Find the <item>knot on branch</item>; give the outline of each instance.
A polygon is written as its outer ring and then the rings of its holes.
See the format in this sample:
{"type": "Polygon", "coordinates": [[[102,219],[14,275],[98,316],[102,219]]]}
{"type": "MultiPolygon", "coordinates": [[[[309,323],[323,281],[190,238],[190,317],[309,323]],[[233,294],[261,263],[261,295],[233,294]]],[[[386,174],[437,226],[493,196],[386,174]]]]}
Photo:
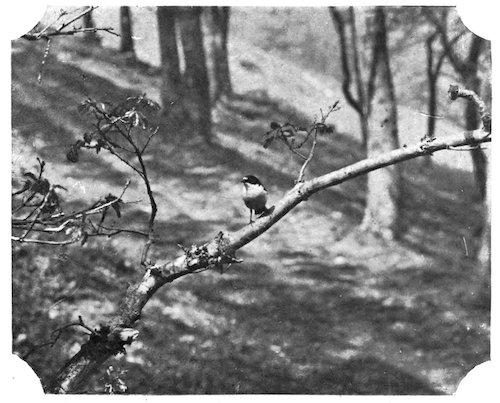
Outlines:
{"type": "Polygon", "coordinates": [[[240,263],[243,261],[235,256],[235,251],[230,248],[230,240],[221,230],[214,239],[215,251],[211,243],[204,244],[200,246],[194,245],[188,248],[181,245],[177,245],[185,252],[185,269],[192,273],[199,272],[211,269],[215,269],[222,274],[224,271],[224,265],[230,265],[233,263],[240,263]]]}
{"type": "Polygon", "coordinates": [[[119,353],[126,353],[125,346],[131,344],[138,337],[139,331],[131,328],[123,328],[119,327],[112,330],[110,326],[106,325],[102,325],[99,329],[94,330],[91,334],[88,342],[82,346],[82,351],[92,356],[97,357],[107,354],[111,354],[115,355],[119,353]]]}
{"type": "Polygon", "coordinates": [[[426,135],[420,139],[421,141],[420,146],[419,146],[422,151],[429,155],[432,155],[432,144],[436,139],[436,137],[430,137],[426,135]]]}

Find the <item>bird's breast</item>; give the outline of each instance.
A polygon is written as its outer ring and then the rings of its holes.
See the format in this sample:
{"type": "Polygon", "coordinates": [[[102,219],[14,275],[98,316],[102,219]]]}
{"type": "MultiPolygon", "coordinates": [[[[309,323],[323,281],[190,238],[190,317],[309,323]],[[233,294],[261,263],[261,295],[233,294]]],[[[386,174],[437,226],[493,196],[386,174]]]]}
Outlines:
{"type": "Polygon", "coordinates": [[[261,187],[255,187],[249,186],[245,188],[243,194],[243,198],[245,205],[249,208],[253,210],[260,210],[265,207],[267,200],[267,192],[261,187]]]}

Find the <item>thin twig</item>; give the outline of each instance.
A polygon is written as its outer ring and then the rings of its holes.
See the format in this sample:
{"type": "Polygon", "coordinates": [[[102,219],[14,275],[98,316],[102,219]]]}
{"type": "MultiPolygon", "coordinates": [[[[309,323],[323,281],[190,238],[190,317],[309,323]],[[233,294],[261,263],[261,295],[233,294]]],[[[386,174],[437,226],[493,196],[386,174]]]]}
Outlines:
{"type": "Polygon", "coordinates": [[[26,353],[22,358],[25,360],[33,353],[44,347],[48,346],[53,347],[62,335],[63,331],[71,327],[80,326],[91,332],[89,334],[95,334],[95,331],[84,323],[82,318],[80,314],[79,321],[68,324],[58,328],[51,332],[51,336],[52,335],[56,334],[54,338],[51,341],[43,343],[39,345],[35,346],[26,353]]]}
{"type": "Polygon", "coordinates": [[[93,10],[97,8],[94,6],[89,6],[89,7],[85,9],[79,14],[69,21],[65,23],[62,24],[59,29],[56,30],[56,32],[60,32],[64,30],[64,28],[65,28],[70,25],[74,22],[82,18],[87,14],[93,11],[93,10]]]}
{"type": "Polygon", "coordinates": [[[67,12],[62,12],[55,21],[44,27],[41,31],[33,33],[28,33],[22,36],[22,38],[31,41],[35,41],[43,39],[49,40],[51,38],[57,36],[64,36],[73,35],[81,33],[85,33],[102,31],[117,36],[121,36],[115,32],[113,27],[108,27],[100,28],[96,27],[80,28],[75,28],[65,31],[63,30],[73,23],[82,18],[87,14],[99,7],[95,6],[90,6],[84,10],[79,14],[67,22],[63,23],[59,28],[53,29],[54,25],[64,16],[68,14],[67,12]],[[53,30],[49,32],[52,27],[53,30]]]}
{"type": "Polygon", "coordinates": [[[313,142],[311,147],[307,158],[303,164],[301,168],[298,176],[297,183],[303,182],[304,178],[305,170],[312,159],[314,155],[315,148],[317,143],[317,130],[315,127],[313,138],[313,142]]]}
{"type": "Polygon", "coordinates": [[[50,186],[50,187],[41,204],[37,209],[38,210],[32,224],[30,225],[23,235],[22,235],[20,239],[21,241],[25,239],[26,237],[31,231],[34,226],[36,221],[39,217],[41,214],[51,195],[54,190],[54,186],[50,186]]]}
{"type": "Polygon", "coordinates": [[[11,235],[11,240],[14,241],[22,243],[32,243],[50,245],[67,245],[75,243],[79,241],[79,239],[73,239],[61,241],[52,241],[37,239],[28,239],[30,238],[21,239],[20,237],[12,236],[11,235]]]}
{"type": "MultiPolygon", "coordinates": [[[[317,143],[318,129],[318,125],[316,122],[313,126],[312,130],[308,133],[308,137],[310,132],[313,132],[313,140],[308,156],[304,162],[299,172],[298,178],[295,183],[303,182],[304,180],[305,171],[308,165],[311,161],[314,155],[315,150],[317,143]]],[[[324,126],[326,121],[331,113],[336,110],[338,105],[339,101],[336,101],[332,106],[328,108],[328,110],[326,114],[323,113],[323,110],[320,109],[321,117],[321,121],[319,125],[324,126]]]]}
{"type": "Polygon", "coordinates": [[[147,140],[145,144],[141,150],[141,154],[143,154],[148,146],[152,138],[158,133],[159,129],[159,127],[157,127],[154,131],[150,132],[150,135],[149,135],[147,140]]]}
{"type": "MultiPolygon", "coordinates": [[[[94,207],[84,209],[67,216],[60,213],[50,217],[53,218],[60,218],[66,220],[60,225],[63,227],[67,225],[71,220],[78,219],[85,215],[90,215],[98,213],[103,209],[112,205],[120,201],[129,186],[131,182],[130,179],[128,179],[119,197],[110,201],[99,205],[94,207]]],[[[34,220],[26,222],[25,220],[13,219],[12,221],[13,225],[21,225],[29,223],[34,223],[38,224],[47,225],[51,222],[44,221],[40,221],[34,220]]],[[[60,227],[56,227],[53,232],[59,232],[57,229],[60,227]]]]}
{"type": "Polygon", "coordinates": [[[109,236],[113,236],[123,232],[123,233],[127,233],[148,237],[148,233],[136,230],[117,228],[109,227],[102,225],[98,226],[103,229],[108,231],[112,231],[111,233],[91,234],[89,235],[91,236],[98,235],[109,236]]]}

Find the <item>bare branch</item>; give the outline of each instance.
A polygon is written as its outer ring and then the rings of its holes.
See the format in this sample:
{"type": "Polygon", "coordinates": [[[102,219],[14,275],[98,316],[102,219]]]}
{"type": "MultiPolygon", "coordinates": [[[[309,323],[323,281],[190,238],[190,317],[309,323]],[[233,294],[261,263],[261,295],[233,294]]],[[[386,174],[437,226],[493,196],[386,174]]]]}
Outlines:
{"type": "Polygon", "coordinates": [[[320,110],[321,114],[321,120],[319,124],[315,123],[310,131],[309,131],[306,139],[309,138],[311,131],[313,136],[313,140],[308,156],[302,166],[299,172],[298,178],[296,182],[297,183],[303,182],[306,168],[313,158],[315,150],[317,143],[317,138],[320,128],[323,129],[326,127],[326,121],[332,112],[338,110],[337,106],[338,106],[339,101],[336,101],[329,109],[325,115],[322,110],[320,110]]]}
{"type": "Polygon", "coordinates": [[[54,186],[50,186],[50,187],[42,202],[40,206],[35,209],[35,211],[37,211],[36,215],[33,221],[25,232],[21,237],[20,239],[21,241],[25,239],[28,234],[30,233],[34,226],[36,221],[42,213],[50,197],[54,191],[54,186]]]}
{"type": "Polygon", "coordinates": [[[68,324],[58,328],[52,331],[51,335],[56,335],[53,339],[48,342],[43,343],[39,345],[35,346],[31,349],[25,354],[22,356],[23,360],[25,360],[33,353],[39,350],[44,347],[48,346],[53,347],[57,341],[58,341],[64,330],[72,327],[79,326],[84,328],[90,332],[90,334],[94,334],[96,332],[85,324],[81,316],[79,316],[79,321],[68,324]]]}
{"type": "Polygon", "coordinates": [[[11,236],[11,240],[22,243],[32,243],[50,245],[54,246],[58,246],[67,245],[75,243],[79,241],[79,239],[74,239],[59,241],[55,241],[36,239],[30,239],[22,238],[14,236],[11,236]]]}
{"type": "Polygon", "coordinates": [[[450,85],[448,92],[448,94],[451,100],[455,100],[458,98],[463,98],[473,103],[476,108],[478,113],[480,116],[483,123],[483,128],[486,132],[491,133],[491,116],[484,101],[477,95],[474,91],[466,89],[460,89],[458,85],[450,85]]]}
{"type": "MultiPolygon", "coordinates": [[[[272,213],[234,233],[220,233],[211,241],[199,247],[194,247],[170,262],[148,266],[142,278],[136,283],[130,286],[120,307],[120,311],[109,323],[109,337],[116,340],[125,328],[131,328],[140,317],[144,306],[160,287],[183,276],[213,267],[218,267],[238,261],[235,257],[235,251],[252,241],[270,228],[295,207],[315,193],[375,170],[381,168],[452,147],[478,144],[491,141],[491,135],[481,130],[434,140],[421,142],[410,147],[404,147],[373,158],[369,158],[311,180],[298,183],[276,204],[272,213]]],[[[123,343],[110,345],[109,341],[103,342],[90,341],[83,345],[80,351],[68,361],[60,371],[48,390],[53,393],[68,393],[74,391],[89,376],[110,357],[123,350],[123,343]],[[94,354],[97,349],[100,354],[94,354]]]]}
{"type": "Polygon", "coordinates": [[[81,33],[96,32],[101,31],[109,33],[116,36],[120,36],[114,32],[114,28],[110,27],[100,28],[74,28],[70,30],[63,30],[72,24],[97,8],[96,6],[90,6],[84,10],[79,14],[67,22],[62,24],[59,28],[53,30],[53,27],[57,21],[67,14],[67,12],[61,13],[55,21],[47,26],[39,32],[25,34],[21,38],[31,41],[35,41],[43,39],[50,40],[52,37],[73,35],[81,33]],[[51,27],[53,31],[50,31],[51,27]]]}
{"type": "Polygon", "coordinates": [[[315,149],[317,142],[317,137],[318,133],[316,128],[312,130],[314,130],[313,137],[313,141],[308,156],[302,166],[299,172],[297,183],[302,182],[303,182],[305,171],[308,165],[311,161],[314,155],[315,149]]]}

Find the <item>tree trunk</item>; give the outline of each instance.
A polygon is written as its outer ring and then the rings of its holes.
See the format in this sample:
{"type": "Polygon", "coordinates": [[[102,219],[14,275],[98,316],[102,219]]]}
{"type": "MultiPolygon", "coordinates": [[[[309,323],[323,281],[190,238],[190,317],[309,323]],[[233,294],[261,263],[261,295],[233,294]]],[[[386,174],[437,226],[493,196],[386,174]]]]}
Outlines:
{"type": "Polygon", "coordinates": [[[222,95],[230,95],[232,92],[232,86],[229,66],[228,47],[229,26],[230,16],[230,7],[226,6],[220,8],[220,24],[221,28],[222,44],[220,61],[219,65],[220,71],[220,81],[222,84],[222,95]]]}
{"type": "MultiPolygon", "coordinates": [[[[434,69],[434,57],[433,44],[436,38],[436,34],[433,34],[427,39],[426,44],[427,68],[426,70],[429,95],[428,104],[427,131],[425,135],[428,139],[434,138],[435,132],[437,108],[437,80],[439,72],[434,69]]],[[[427,155],[423,160],[423,164],[426,168],[432,165],[432,155],[427,155]]]]}
{"type": "MultiPolygon", "coordinates": [[[[368,122],[369,134],[367,146],[368,159],[399,147],[397,123],[397,109],[387,44],[387,38],[384,9],[380,7],[375,7],[374,31],[372,37],[372,67],[370,80],[371,82],[369,94],[371,104],[368,122]]],[[[390,166],[368,174],[367,199],[363,221],[361,226],[362,230],[372,233],[387,239],[393,239],[397,234],[401,178],[399,166],[390,166]]]]}
{"type": "MultiPolygon", "coordinates": [[[[459,72],[463,79],[465,88],[473,91],[480,95],[481,86],[481,82],[478,76],[479,62],[479,58],[486,43],[485,40],[477,36],[473,36],[470,44],[468,56],[464,63],[462,71],[459,72]]],[[[486,163],[486,158],[483,151],[479,148],[471,151],[473,166],[478,190],[481,200],[484,200],[486,193],[487,168],[486,163]]],[[[465,125],[467,130],[476,130],[481,124],[479,113],[472,102],[467,102],[465,106],[465,125]]]]}
{"type": "Polygon", "coordinates": [[[194,133],[202,136],[209,144],[211,141],[211,110],[208,75],[201,27],[201,7],[180,7],[178,20],[180,26],[182,46],[183,46],[185,62],[183,106],[187,109],[193,128],[194,133]]]}
{"type": "MultiPolygon", "coordinates": [[[[486,194],[487,168],[487,160],[485,154],[482,149],[478,148],[471,151],[471,156],[473,164],[474,173],[479,194],[481,200],[485,200],[486,194]]],[[[470,131],[478,129],[482,123],[476,107],[472,102],[467,102],[465,108],[465,121],[466,129],[470,131]]],[[[477,63],[476,65],[476,72],[470,75],[465,77],[465,88],[472,90],[480,96],[480,90],[481,84],[480,80],[477,76],[477,63]]]]}
{"type": "Polygon", "coordinates": [[[183,90],[182,79],[182,75],[180,69],[179,54],[176,37],[176,27],[175,23],[176,17],[176,7],[159,6],[157,9],[157,16],[159,36],[161,63],[162,81],[161,94],[162,112],[163,116],[172,120],[183,120],[185,117],[185,110],[182,103],[182,94],[183,90]]]}
{"type": "Polygon", "coordinates": [[[212,89],[212,99],[214,102],[218,100],[223,96],[231,94],[232,90],[229,67],[227,45],[230,11],[230,7],[222,7],[212,6],[207,9],[207,31],[209,38],[209,48],[208,59],[211,68],[209,69],[210,77],[210,82],[212,89]]]}
{"type": "Polygon", "coordinates": [[[331,18],[339,38],[340,53],[342,68],[342,90],[347,102],[353,107],[358,114],[359,118],[362,137],[362,149],[366,152],[369,132],[368,127],[368,102],[361,72],[359,56],[359,50],[360,44],[357,33],[355,19],[354,8],[350,7],[346,15],[336,7],[329,7],[331,18]],[[356,91],[356,98],[353,93],[351,72],[354,73],[354,83],[356,91]],[[347,32],[345,19],[350,25],[350,39],[347,32]]]}
{"type": "Polygon", "coordinates": [[[120,9],[120,33],[121,37],[120,46],[120,52],[127,53],[131,58],[135,57],[133,40],[132,35],[132,26],[130,8],[131,7],[123,6],[120,9]]]}
{"type": "MultiPolygon", "coordinates": [[[[474,293],[473,297],[476,302],[485,305],[489,305],[491,296],[490,292],[491,288],[491,175],[487,171],[486,176],[485,196],[482,221],[483,225],[480,237],[479,248],[476,256],[477,262],[477,285],[473,287],[474,293]]],[[[486,167],[489,166],[487,157],[485,157],[486,161],[486,167]]]]}
{"type": "MultiPolygon", "coordinates": [[[[88,12],[90,13],[85,14],[83,18],[84,28],[93,29],[95,28],[95,26],[92,15],[92,11],[88,12]]],[[[100,44],[100,38],[97,33],[98,32],[94,32],[90,31],[91,32],[86,32],[84,36],[87,41],[92,42],[96,44],[100,44]]]]}

